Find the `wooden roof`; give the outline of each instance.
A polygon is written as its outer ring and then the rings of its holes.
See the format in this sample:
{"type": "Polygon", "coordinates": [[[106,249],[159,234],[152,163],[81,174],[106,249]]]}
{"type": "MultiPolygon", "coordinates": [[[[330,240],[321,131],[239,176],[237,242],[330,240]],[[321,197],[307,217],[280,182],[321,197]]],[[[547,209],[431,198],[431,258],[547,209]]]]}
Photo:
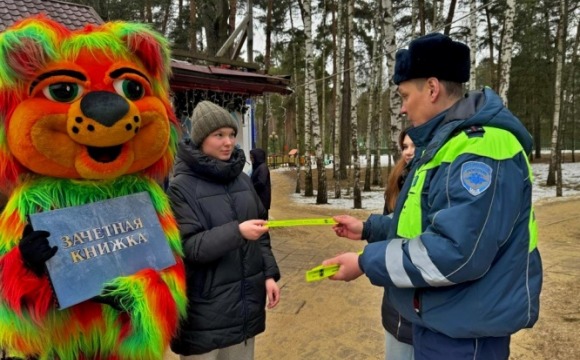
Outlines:
{"type": "Polygon", "coordinates": [[[197,89],[230,92],[252,95],[261,95],[266,92],[270,92],[284,94],[289,94],[293,92],[289,87],[290,80],[289,77],[284,77],[267,75],[251,72],[222,68],[218,66],[194,65],[184,61],[172,60],[172,65],[173,74],[170,82],[173,90],[197,89]]]}

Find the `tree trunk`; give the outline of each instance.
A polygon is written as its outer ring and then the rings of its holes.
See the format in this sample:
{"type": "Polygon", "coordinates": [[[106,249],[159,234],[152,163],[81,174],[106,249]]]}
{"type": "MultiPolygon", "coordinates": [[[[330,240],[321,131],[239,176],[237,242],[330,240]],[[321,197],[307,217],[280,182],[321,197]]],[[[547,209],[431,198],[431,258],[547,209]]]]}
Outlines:
{"type": "Polygon", "coordinates": [[[150,0],[145,0],[145,22],[151,24],[153,23],[152,10],[152,1],[150,0]]]}
{"type": "MultiPolygon", "coordinates": [[[[349,33],[351,25],[346,22],[345,39],[345,45],[343,58],[344,60],[344,65],[342,95],[341,115],[340,150],[340,156],[341,160],[339,168],[342,179],[347,179],[348,176],[346,166],[351,164],[350,129],[350,123],[351,119],[350,115],[351,93],[351,87],[354,82],[351,82],[351,73],[349,70],[352,65],[349,58],[350,50],[350,41],[346,40],[349,33]]],[[[345,15],[349,14],[347,10],[345,15]]]]}
{"type": "MultiPolygon", "coordinates": [[[[561,48],[561,66],[560,71],[563,72],[563,68],[565,61],[565,56],[566,38],[568,26],[568,4],[567,0],[560,0],[560,22],[562,23],[560,37],[558,44],[561,48]]],[[[558,142],[556,160],[556,197],[563,197],[562,184],[562,155],[563,135],[565,131],[564,125],[561,132],[558,132],[558,142]]],[[[561,81],[561,99],[565,100],[565,92],[561,81]]]]}
{"type": "MultiPolygon", "coordinates": [[[[267,8],[266,21],[266,28],[265,51],[264,61],[265,65],[265,74],[269,74],[271,63],[271,45],[272,23],[272,14],[273,0],[268,0],[267,8]]],[[[231,0],[231,1],[235,3],[235,0],[231,0]]],[[[234,16],[235,19],[235,13],[234,16]]]]}
{"type": "MultiPolygon", "coordinates": [[[[326,97],[326,81],[327,81],[325,73],[327,57],[327,50],[326,41],[321,44],[322,76],[321,81],[321,93],[320,116],[320,136],[322,144],[323,161],[326,156],[326,139],[327,113],[326,104],[327,106],[326,97]]],[[[322,38],[326,40],[327,19],[327,3],[326,1],[323,2],[322,19],[322,34],[320,34],[322,38]]]]}
{"type": "Polygon", "coordinates": [[[441,1],[439,0],[433,0],[432,3],[432,22],[431,20],[432,28],[432,32],[437,31],[438,27],[438,14],[437,1],[441,1]]]}
{"type": "Polygon", "coordinates": [[[306,61],[305,72],[304,101],[304,134],[305,144],[304,148],[305,166],[305,196],[313,196],[313,182],[312,175],[311,154],[312,142],[311,143],[312,126],[311,102],[310,88],[308,84],[311,80],[310,70],[308,65],[308,61],[306,61]]]}
{"type": "Polygon", "coordinates": [[[337,199],[341,198],[341,186],[340,182],[341,178],[340,165],[341,161],[340,152],[341,124],[341,110],[342,102],[341,89],[342,81],[341,81],[344,70],[344,62],[342,53],[343,23],[343,11],[344,5],[342,0],[336,0],[337,8],[338,6],[337,17],[335,21],[334,58],[334,106],[334,126],[333,149],[333,164],[334,186],[335,198],[337,199]]]}
{"type": "MultiPolygon", "coordinates": [[[[300,194],[301,190],[300,177],[301,172],[300,151],[300,135],[299,108],[299,101],[298,90],[292,95],[294,96],[295,112],[295,121],[296,143],[295,163],[296,171],[296,180],[295,193],[300,194]]],[[[297,70],[298,66],[296,51],[296,42],[292,42],[292,51],[293,71],[293,75],[294,83],[296,84],[298,78],[298,74],[297,70]]],[[[295,30],[293,22],[292,9],[292,3],[288,2],[290,22],[291,24],[292,33],[295,37],[295,30]]]]}
{"type": "MultiPolygon", "coordinates": [[[[354,43],[354,31],[350,31],[348,35],[349,47],[349,68],[351,83],[350,94],[351,92],[351,107],[350,111],[351,115],[351,143],[353,155],[353,164],[354,168],[353,181],[353,206],[356,210],[362,208],[362,199],[360,187],[360,161],[358,143],[357,103],[356,88],[355,74],[354,43]]],[[[354,5],[355,0],[349,0],[348,5],[348,15],[349,29],[353,29],[354,5]]]]}
{"type": "MultiPolygon", "coordinates": [[[[261,148],[267,152],[268,154],[270,149],[269,142],[269,134],[276,129],[276,124],[270,124],[270,120],[274,118],[271,116],[270,97],[266,92],[263,96],[263,119],[261,129],[261,148]]],[[[268,0],[268,4],[266,16],[266,31],[264,64],[265,68],[264,70],[265,74],[269,73],[271,58],[271,51],[272,7],[271,9],[272,0],[268,0]]],[[[276,149],[272,147],[273,154],[276,154],[276,149]]],[[[231,22],[232,15],[230,11],[230,20],[231,22]]],[[[232,2],[236,1],[230,0],[230,7],[232,2]]],[[[235,13],[233,17],[235,19],[235,13]]]]}
{"type": "Polygon", "coordinates": [[[504,38],[506,29],[505,22],[505,18],[504,20],[504,25],[501,29],[500,35],[499,38],[498,53],[497,58],[497,63],[495,83],[493,84],[493,88],[498,90],[497,91],[498,95],[500,91],[501,73],[501,67],[502,63],[501,59],[503,58],[502,52],[504,49],[504,38]]]}
{"type": "Polygon", "coordinates": [[[505,17],[505,23],[504,27],[505,29],[501,53],[502,53],[501,60],[501,68],[499,94],[503,101],[505,106],[508,107],[508,94],[510,82],[512,51],[514,27],[515,7],[515,0],[507,0],[507,7],[505,17]]]}
{"type": "Polygon", "coordinates": [[[571,92],[571,101],[570,108],[572,123],[572,128],[571,132],[572,140],[571,148],[572,162],[575,162],[576,126],[576,100],[577,96],[576,89],[576,72],[578,64],[578,52],[580,40],[580,21],[577,24],[576,36],[574,46],[570,71],[570,75],[571,83],[569,87],[571,92]]]}
{"type": "Polygon", "coordinates": [[[253,39],[254,41],[253,32],[253,0],[248,0],[248,9],[247,9],[249,16],[249,20],[247,26],[247,32],[246,30],[247,36],[246,40],[247,56],[247,62],[252,63],[254,58],[253,57],[253,39]]]}
{"type": "Polygon", "coordinates": [[[470,58],[471,64],[470,71],[469,90],[476,90],[477,86],[476,82],[476,60],[477,38],[477,28],[478,28],[476,0],[469,0],[470,8],[470,14],[469,18],[470,22],[470,35],[469,39],[470,51],[470,58]]]}
{"type": "MultiPolygon", "coordinates": [[[[552,186],[556,185],[556,177],[555,173],[559,166],[561,166],[561,162],[558,143],[559,137],[560,115],[562,95],[562,72],[566,31],[565,25],[566,23],[566,15],[565,0],[560,0],[560,20],[558,24],[557,39],[557,49],[555,59],[556,67],[554,93],[554,112],[553,116],[551,153],[549,169],[546,185],[548,186],[552,186]]],[[[561,185],[559,189],[556,190],[557,192],[556,196],[561,196],[561,185]]]]}
{"type": "Polygon", "coordinates": [[[311,138],[312,132],[312,110],[311,99],[312,101],[310,82],[314,80],[315,76],[311,73],[310,60],[309,56],[314,54],[309,53],[309,49],[312,50],[312,44],[311,31],[306,33],[307,29],[311,29],[311,25],[310,10],[305,8],[305,5],[310,5],[310,0],[298,0],[305,31],[305,63],[304,110],[305,117],[304,122],[305,146],[304,157],[305,155],[305,196],[313,196],[313,185],[311,159],[312,142],[311,138]]]}
{"type": "Polygon", "coordinates": [[[197,5],[196,0],[190,0],[190,13],[189,15],[190,19],[189,36],[189,40],[190,50],[195,53],[197,50],[197,5]]]}
{"type": "MultiPolygon", "coordinates": [[[[400,113],[401,103],[401,99],[397,92],[397,86],[389,78],[389,96],[390,104],[389,108],[390,116],[390,142],[389,151],[390,155],[398,159],[400,152],[398,141],[399,136],[403,126],[403,117],[400,113]]],[[[389,75],[394,73],[396,44],[396,35],[393,23],[393,13],[392,0],[382,0],[384,15],[383,14],[384,23],[383,28],[386,47],[385,51],[387,60],[388,71],[389,75]]]]}
{"type": "MultiPolygon", "coordinates": [[[[445,27],[444,34],[449,36],[451,28],[452,24],[457,1],[455,0],[451,0],[447,17],[445,21],[445,27]]],[[[473,0],[474,3],[475,0],[473,0]]]]}
{"type": "Polygon", "coordinates": [[[534,147],[535,159],[541,159],[541,121],[540,114],[535,112],[532,116],[533,124],[533,131],[534,147]]]}
{"type": "MultiPolygon", "coordinates": [[[[381,140],[380,142],[382,132],[383,112],[383,89],[382,82],[384,69],[383,68],[383,62],[382,57],[379,57],[377,64],[378,68],[375,97],[376,104],[376,115],[373,124],[373,129],[372,129],[375,153],[374,153],[372,186],[382,186],[381,154],[381,140]]],[[[385,33],[383,30],[384,22],[379,20],[377,25],[380,30],[378,45],[378,50],[380,54],[385,54],[385,33]]],[[[384,14],[382,0],[379,6],[379,14],[384,14]]]]}
{"type": "MultiPolygon", "coordinates": [[[[237,0],[229,0],[229,9],[228,30],[228,35],[233,34],[236,28],[237,3],[237,0]]],[[[227,56],[230,58],[233,53],[233,47],[228,48],[227,56]]]]}
{"type": "Polygon", "coordinates": [[[410,37],[411,39],[415,38],[416,34],[417,14],[417,0],[411,0],[411,32],[410,37]]]}
{"type": "MultiPolygon", "coordinates": [[[[161,26],[161,33],[165,35],[166,33],[167,35],[167,28],[171,12],[171,3],[173,3],[169,0],[166,0],[165,6],[163,12],[163,18],[161,26]]],[[[183,18],[183,0],[178,1],[178,13],[177,20],[178,20],[176,25],[178,29],[182,30],[183,28],[182,20],[183,18]]]]}
{"type": "Polygon", "coordinates": [[[205,30],[206,40],[207,54],[211,56],[215,55],[227,39],[229,29],[228,25],[229,11],[229,4],[228,0],[217,0],[210,2],[201,2],[202,5],[199,18],[202,23],[205,30]]]}
{"type": "Polygon", "coordinates": [[[426,31],[426,27],[425,24],[426,20],[425,11],[425,0],[418,0],[418,11],[420,26],[420,36],[425,35],[426,31]]]}
{"type": "MultiPolygon", "coordinates": [[[[307,114],[309,117],[308,121],[311,126],[311,137],[309,136],[314,145],[318,179],[317,197],[316,204],[327,204],[327,198],[326,171],[325,173],[322,143],[320,132],[320,124],[318,108],[318,101],[314,62],[315,60],[313,46],[311,0],[304,0],[301,7],[305,33],[305,41],[306,53],[305,51],[307,74],[306,85],[308,88],[308,107],[307,114]]],[[[307,159],[307,164],[310,162],[307,159]]],[[[312,181],[311,174],[310,181],[312,181]]]]}
{"type": "Polygon", "coordinates": [[[495,66],[494,49],[493,30],[491,16],[491,11],[490,7],[489,2],[485,8],[487,27],[488,38],[489,58],[490,84],[493,87],[495,83],[495,66]]]}
{"type": "MultiPolygon", "coordinates": [[[[374,35],[371,53],[371,70],[370,74],[368,92],[369,106],[367,118],[367,127],[365,143],[366,147],[365,155],[366,161],[365,176],[363,188],[363,191],[371,191],[371,172],[372,168],[371,149],[372,144],[371,140],[372,132],[372,126],[374,122],[376,108],[375,103],[376,82],[379,80],[376,77],[378,72],[377,67],[377,63],[383,59],[378,57],[377,58],[378,48],[378,40],[379,34],[375,31],[374,35]]],[[[377,8],[375,12],[374,25],[373,25],[375,29],[379,28],[378,25],[380,13],[378,8],[379,4],[376,4],[377,8]]]]}

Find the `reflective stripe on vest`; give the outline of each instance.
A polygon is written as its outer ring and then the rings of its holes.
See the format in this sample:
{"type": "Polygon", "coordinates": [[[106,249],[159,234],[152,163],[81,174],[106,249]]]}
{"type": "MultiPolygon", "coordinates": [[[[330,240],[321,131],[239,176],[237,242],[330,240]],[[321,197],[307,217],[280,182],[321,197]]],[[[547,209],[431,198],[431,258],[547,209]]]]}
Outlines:
{"type": "MultiPolygon", "coordinates": [[[[478,156],[487,157],[498,161],[510,159],[521,153],[526,160],[529,174],[529,181],[533,182],[532,170],[527,157],[521,145],[512,133],[506,130],[490,127],[484,127],[485,132],[483,137],[470,137],[463,131],[452,138],[440,148],[433,159],[416,170],[397,224],[397,236],[409,239],[417,237],[423,232],[422,225],[421,196],[428,171],[437,167],[444,163],[451,163],[459,156],[463,154],[472,154],[478,156]]],[[[529,252],[533,251],[537,245],[537,226],[533,206],[531,206],[529,225],[530,240],[529,245],[529,252]]]]}

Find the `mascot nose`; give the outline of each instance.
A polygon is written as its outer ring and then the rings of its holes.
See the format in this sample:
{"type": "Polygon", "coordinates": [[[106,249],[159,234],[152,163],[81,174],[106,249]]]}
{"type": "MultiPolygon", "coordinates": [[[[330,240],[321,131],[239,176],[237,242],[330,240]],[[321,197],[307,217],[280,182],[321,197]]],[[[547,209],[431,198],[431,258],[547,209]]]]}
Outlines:
{"type": "Polygon", "coordinates": [[[84,115],[107,127],[111,127],[118,121],[122,119],[128,112],[130,108],[128,103],[125,98],[115,93],[100,91],[88,93],[81,101],[80,108],[84,115]]]}

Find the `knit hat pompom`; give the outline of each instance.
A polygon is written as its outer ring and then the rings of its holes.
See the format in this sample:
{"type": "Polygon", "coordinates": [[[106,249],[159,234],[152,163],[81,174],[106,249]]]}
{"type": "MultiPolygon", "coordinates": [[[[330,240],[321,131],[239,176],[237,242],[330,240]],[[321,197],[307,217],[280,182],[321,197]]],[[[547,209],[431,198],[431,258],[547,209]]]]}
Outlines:
{"type": "Polygon", "coordinates": [[[233,128],[237,134],[238,130],[238,125],[236,119],[225,109],[209,101],[201,101],[194,109],[191,120],[192,119],[191,138],[194,143],[200,146],[206,137],[214,131],[221,128],[226,127],[233,128]]]}

